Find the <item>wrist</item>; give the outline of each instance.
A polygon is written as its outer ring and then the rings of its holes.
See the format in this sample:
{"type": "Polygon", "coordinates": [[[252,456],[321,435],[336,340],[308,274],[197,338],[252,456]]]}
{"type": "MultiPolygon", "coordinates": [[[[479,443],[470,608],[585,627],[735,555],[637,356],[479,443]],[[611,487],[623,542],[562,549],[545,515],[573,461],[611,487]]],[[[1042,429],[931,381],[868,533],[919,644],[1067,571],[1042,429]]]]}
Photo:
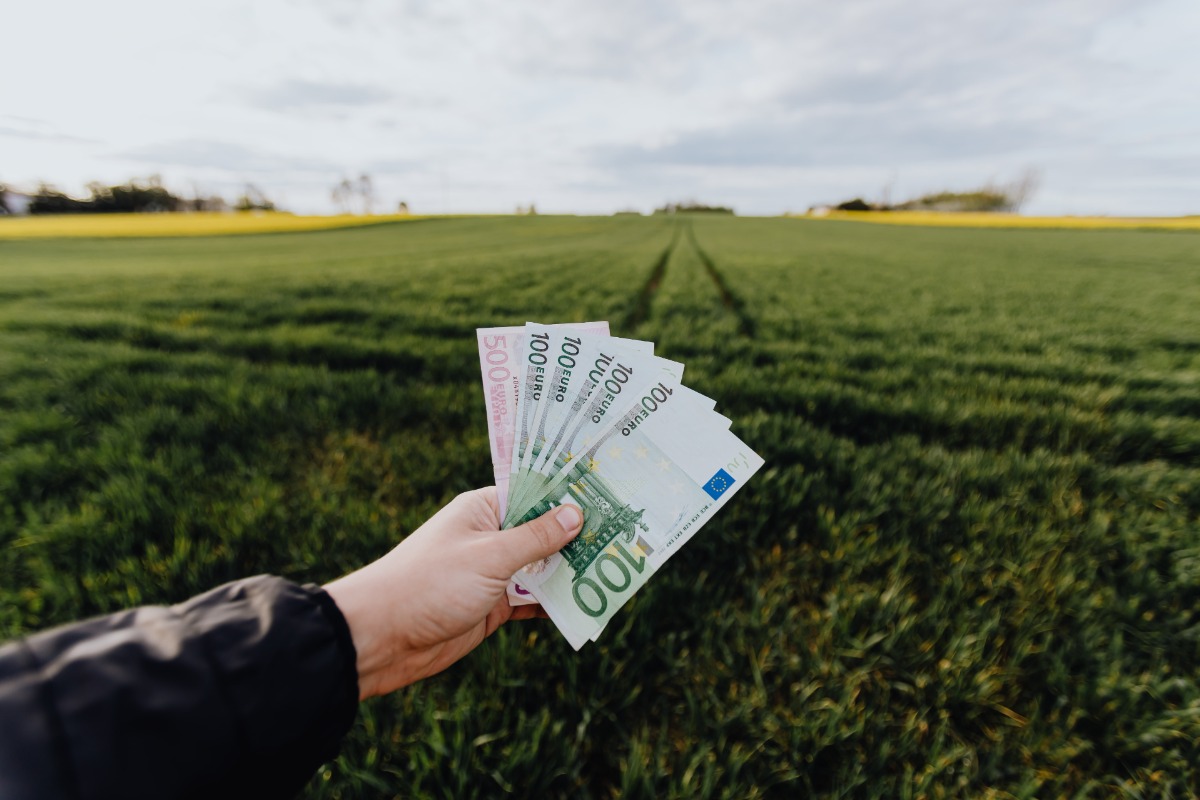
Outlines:
{"type": "Polygon", "coordinates": [[[392,639],[381,625],[384,621],[378,612],[380,595],[372,590],[370,578],[363,569],[339,579],[323,587],[345,619],[356,653],[356,664],[360,701],[380,694],[381,676],[387,671],[393,660],[392,639]]]}

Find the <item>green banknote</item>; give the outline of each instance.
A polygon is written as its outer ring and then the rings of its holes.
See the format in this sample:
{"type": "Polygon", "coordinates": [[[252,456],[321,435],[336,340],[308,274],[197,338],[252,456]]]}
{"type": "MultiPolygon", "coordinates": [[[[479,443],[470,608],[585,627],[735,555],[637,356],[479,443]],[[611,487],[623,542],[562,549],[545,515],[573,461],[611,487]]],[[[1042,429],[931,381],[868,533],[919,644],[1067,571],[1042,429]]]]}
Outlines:
{"type": "Polygon", "coordinates": [[[526,459],[521,465],[521,473],[544,473],[544,465],[558,449],[567,425],[581,410],[603,372],[603,366],[614,361],[632,358],[636,354],[652,356],[654,347],[651,342],[604,336],[585,335],[578,337],[578,347],[569,339],[563,339],[555,361],[553,373],[538,405],[531,431],[531,441],[525,452],[526,459]]]}
{"type": "Polygon", "coordinates": [[[599,358],[591,365],[579,390],[575,413],[564,417],[551,442],[557,442],[552,447],[548,445],[530,470],[523,474],[520,481],[510,484],[506,523],[514,523],[525,515],[535,502],[542,498],[557,476],[566,471],[582,451],[612,425],[613,421],[638,402],[642,394],[657,383],[673,388],[679,385],[684,369],[682,364],[655,356],[614,350],[602,352],[599,358]]]}
{"type": "MultiPolygon", "coordinates": [[[[674,390],[679,396],[681,406],[686,405],[691,406],[691,413],[699,425],[706,428],[728,430],[731,425],[731,420],[713,411],[716,401],[679,384],[674,390]],[[702,411],[709,411],[709,416],[704,419],[699,418],[702,411]]],[[[515,605],[531,604],[536,602],[532,595],[514,579],[509,585],[508,592],[510,604],[515,605]]],[[[540,485],[542,493],[536,496],[535,501],[539,502],[544,499],[544,494],[549,488],[549,477],[545,477],[540,485]]]]}
{"type": "Polygon", "coordinates": [[[553,478],[548,491],[514,525],[532,519],[562,503],[577,503],[584,511],[584,526],[581,535],[559,553],[523,569],[514,579],[542,605],[575,650],[599,633],[629,597],[739,490],[762,464],[761,458],[731,432],[702,396],[661,381],[641,390],[633,406],[613,422],[582,453],[553,478]]]}
{"type": "Polygon", "coordinates": [[[540,482],[531,479],[532,465],[545,448],[547,442],[546,425],[560,425],[564,414],[559,407],[567,406],[574,388],[587,383],[587,375],[595,371],[593,365],[606,358],[653,351],[653,343],[613,338],[603,334],[592,334],[559,325],[527,323],[520,356],[527,372],[516,405],[516,437],[510,456],[507,508],[518,504],[525,495],[536,492],[540,482]]]}

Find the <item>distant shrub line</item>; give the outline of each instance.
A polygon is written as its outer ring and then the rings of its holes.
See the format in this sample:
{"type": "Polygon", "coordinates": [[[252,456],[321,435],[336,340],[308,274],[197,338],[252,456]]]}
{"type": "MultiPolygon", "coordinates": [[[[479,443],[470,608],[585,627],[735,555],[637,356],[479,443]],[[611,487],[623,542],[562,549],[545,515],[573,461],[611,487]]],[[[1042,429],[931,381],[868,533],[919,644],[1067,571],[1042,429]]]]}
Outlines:
{"type": "MultiPolygon", "coordinates": [[[[96,181],[87,186],[89,194],[86,198],[73,197],[44,182],[30,197],[26,213],[33,215],[111,213],[160,213],[194,211],[225,211],[231,208],[242,211],[258,210],[275,211],[277,206],[257,187],[249,183],[232,205],[218,195],[187,198],[175,194],[162,185],[161,179],[157,175],[144,179],[134,178],[121,185],[106,186],[96,181]]],[[[0,214],[13,213],[5,199],[6,191],[0,186],[0,214]]]]}

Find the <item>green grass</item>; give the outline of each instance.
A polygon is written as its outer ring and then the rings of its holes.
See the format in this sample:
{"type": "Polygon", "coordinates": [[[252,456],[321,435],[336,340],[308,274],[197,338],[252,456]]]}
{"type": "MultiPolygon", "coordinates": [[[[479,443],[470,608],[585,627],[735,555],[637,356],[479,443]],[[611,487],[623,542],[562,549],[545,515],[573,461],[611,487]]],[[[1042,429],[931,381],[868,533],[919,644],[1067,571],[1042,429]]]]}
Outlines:
{"type": "Polygon", "coordinates": [[[314,233],[216,238],[0,242],[0,635],[9,636],[137,603],[176,601],[223,581],[268,570],[300,581],[326,581],[382,553],[457,492],[485,483],[491,474],[472,329],[484,325],[608,318],[617,334],[657,340],[659,353],[687,362],[686,382],[713,397],[767,464],[749,487],[616,618],[599,645],[574,654],[546,622],[510,626],[445,675],[364,706],[342,756],[310,782],[309,797],[607,797],[1186,797],[1200,791],[1200,235],[1181,232],[963,229],[700,217],[671,218],[443,220],[314,233]]]}

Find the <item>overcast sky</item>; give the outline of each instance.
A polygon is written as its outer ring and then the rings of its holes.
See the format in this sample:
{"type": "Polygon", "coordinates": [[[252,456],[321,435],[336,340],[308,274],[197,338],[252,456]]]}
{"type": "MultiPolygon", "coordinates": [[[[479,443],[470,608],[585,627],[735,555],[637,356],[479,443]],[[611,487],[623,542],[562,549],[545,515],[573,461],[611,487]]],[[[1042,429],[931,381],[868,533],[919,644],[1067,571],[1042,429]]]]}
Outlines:
{"type": "Polygon", "coordinates": [[[293,211],[333,211],[329,190],[344,175],[371,174],[388,211],[402,198],[417,212],[460,211],[503,212],[534,201],[542,212],[606,212],[686,199],[732,205],[741,213],[773,214],[860,195],[897,200],[927,191],[1010,181],[1032,168],[1042,176],[1029,213],[1200,214],[1200,4],[1192,0],[1012,0],[984,3],[914,0],[747,2],[680,1],[506,2],[331,0],[71,0],[37,3],[2,0],[5,37],[0,75],[0,181],[30,188],[42,179],[77,192],[90,180],[113,182],[157,172],[175,190],[233,193],[250,180],[293,211]]]}

